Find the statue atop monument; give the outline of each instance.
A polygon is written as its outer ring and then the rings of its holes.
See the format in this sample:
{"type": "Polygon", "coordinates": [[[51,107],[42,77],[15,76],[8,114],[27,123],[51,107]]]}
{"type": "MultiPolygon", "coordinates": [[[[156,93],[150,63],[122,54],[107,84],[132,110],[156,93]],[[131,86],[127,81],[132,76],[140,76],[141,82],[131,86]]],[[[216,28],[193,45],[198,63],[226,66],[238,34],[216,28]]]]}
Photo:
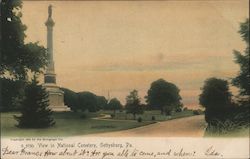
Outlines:
{"type": "Polygon", "coordinates": [[[48,8],[48,13],[50,19],[52,16],[52,5],[49,5],[48,8]]]}
{"type": "Polygon", "coordinates": [[[49,5],[48,8],[48,18],[45,24],[47,26],[52,28],[54,25],[55,24],[52,18],[52,5],[49,5]]]}

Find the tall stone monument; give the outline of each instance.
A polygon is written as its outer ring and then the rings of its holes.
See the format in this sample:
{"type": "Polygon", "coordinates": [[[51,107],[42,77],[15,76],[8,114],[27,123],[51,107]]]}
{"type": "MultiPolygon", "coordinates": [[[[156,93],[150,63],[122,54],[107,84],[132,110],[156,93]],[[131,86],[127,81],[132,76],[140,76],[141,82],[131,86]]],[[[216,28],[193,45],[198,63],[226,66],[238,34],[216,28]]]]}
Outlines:
{"type": "Polygon", "coordinates": [[[46,71],[44,75],[44,86],[48,92],[49,96],[49,108],[53,110],[51,111],[70,111],[70,108],[65,105],[64,104],[64,93],[56,84],[56,76],[54,68],[53,51],[53,27],[55,24],[52,18],[52,7],[53,6],[49,5],[48,10],[48,18],[45,24],[47,27],[47,43],[48,61],[48,65],[46,69],[46,71]]]}

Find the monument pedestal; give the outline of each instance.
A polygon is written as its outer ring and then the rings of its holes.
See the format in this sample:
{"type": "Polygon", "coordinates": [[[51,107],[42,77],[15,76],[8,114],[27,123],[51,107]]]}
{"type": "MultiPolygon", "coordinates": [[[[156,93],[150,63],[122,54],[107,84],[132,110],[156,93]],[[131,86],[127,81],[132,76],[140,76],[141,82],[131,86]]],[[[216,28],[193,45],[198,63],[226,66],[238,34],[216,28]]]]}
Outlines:
{"type": "Polygon", "coordinates": [[[66,111],[70,111],[70,108],[65,105],[64,104],[64,93],[56,84],[50,83],[46,83],[42,86],[44,86],[49,95],[49,108],[53,111],[59,112],[66,111]]]}

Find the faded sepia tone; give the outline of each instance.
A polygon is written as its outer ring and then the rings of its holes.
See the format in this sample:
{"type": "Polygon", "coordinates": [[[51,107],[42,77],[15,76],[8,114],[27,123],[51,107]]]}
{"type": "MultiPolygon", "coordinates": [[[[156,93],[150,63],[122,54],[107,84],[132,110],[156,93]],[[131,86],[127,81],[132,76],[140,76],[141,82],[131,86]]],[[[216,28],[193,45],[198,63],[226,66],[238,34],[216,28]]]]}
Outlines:
{"type": "Polygon", "coordinates": [[[2,0],[1,7],[1,22],[4,33],[2,42],[3,58],[1,62],[0,73],[1,95],[0,99],[1,137],[1,158],[90,158],[94,159],[103,158],[126,159],[145,158],[249,158],[249,129],[250,125],[249,98],[250,94],[249,85],[249,51],[249,8],[247,0],[211,1],[207,0],[173,1],[92,1],[78,0],[74,1],[66,0],[47,1],[41,0],[18,0],[14,1],[2,0]]]}
{"type": "Polygon", "coordinates": [[[24,24],[28,26],[26,41],[38,41],[46,47],[46,30],[44,23],[47,17],[47,8],[49,4],[53,4],[53,18],[55,19],[54,36],[54,57],[56,60],[55,65],[58,85],[77,91],[91,91],[99,95],[103,95],[107,97],[109,92],[111,97],[116,97],[124,103],[126,95],[133,89],[137,89],[141,98],[145,96],[151,82],[160,78],[173,82],[180,88],[184,105],[197,108],[198,104],[198,95],[205,79],[215,76],[227,79],[234,77],[240,68],[233,62],[234,57],[231,50],[244,50],[245,46],[237,32],[239,27],[239,23],[249,16],[248,0],[242,1],[142,1],[144,2],[136,1],[102,1],[98,2],[84,1],[76,1],[72,2],[68,1],[24,1],[22,11],[23,15],[22,19],[24,24]]]}

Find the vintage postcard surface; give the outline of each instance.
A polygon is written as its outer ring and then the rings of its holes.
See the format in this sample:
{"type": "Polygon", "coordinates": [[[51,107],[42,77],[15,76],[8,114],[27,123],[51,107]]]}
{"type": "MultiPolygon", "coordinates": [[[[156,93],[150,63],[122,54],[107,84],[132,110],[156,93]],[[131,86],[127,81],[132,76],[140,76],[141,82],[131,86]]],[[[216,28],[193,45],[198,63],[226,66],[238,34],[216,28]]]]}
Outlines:
{"type": "Polygon", "coordinates": [[[1,158],[6,159],[150,159],[186,158],[199,159],[207,158],[211,159],[220,158],[249,158],[249,98],[250,94],[249,51],[249,0],[212,1],[208,0],[125,1],[43,0],[1,0],[1,63],[0,67],[1,91],[0,101],[1,125],[1,158]]]}

